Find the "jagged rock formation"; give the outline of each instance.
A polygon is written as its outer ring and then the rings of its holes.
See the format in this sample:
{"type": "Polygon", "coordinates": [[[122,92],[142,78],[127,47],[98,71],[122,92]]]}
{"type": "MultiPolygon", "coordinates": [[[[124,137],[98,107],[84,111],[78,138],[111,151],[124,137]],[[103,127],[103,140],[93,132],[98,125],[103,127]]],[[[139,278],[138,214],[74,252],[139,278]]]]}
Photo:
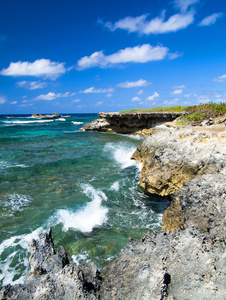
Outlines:
{"type": "Polygon", "coordinates": [[[184,113],[170,112],[138,112],[136,113],[100,113],[97,115],[101,118],[93,121],[84,125],[80,130],[92,130],[104,132],[113,132],[125,134],[125,133],[145,135],[149,135],[151,131],[150,129],[157,125],[175,120],[175,119],[184,113]]]}
{"type": "Polygon", "coordinates": [[[30,243],[31,253],[30,260],[29,260],[31,268],[30,272],[26,276],[25,281],[25,285],[18,285],[12,286],[8,285],[2,288],[0,295],[1,299],[55,299],[66,299],[97,299],[97,295],[101,281],[100,274],[93,263],[82,264],[78,266],[73,264],[70,264],[66,253],[63,248],[59,253],[55,253],[54,244],[52,239],[51,228],[48,232],[41,234],[39,241],[34,240],[30,243]]]}
{"type": "Polygon", "coordinates": [[[52,113],[52,115],[42,115],[38,113],[32,115],[33,118],[42,119],[54,119],[61,118],[61,115],[56,113],[52,113]]]}

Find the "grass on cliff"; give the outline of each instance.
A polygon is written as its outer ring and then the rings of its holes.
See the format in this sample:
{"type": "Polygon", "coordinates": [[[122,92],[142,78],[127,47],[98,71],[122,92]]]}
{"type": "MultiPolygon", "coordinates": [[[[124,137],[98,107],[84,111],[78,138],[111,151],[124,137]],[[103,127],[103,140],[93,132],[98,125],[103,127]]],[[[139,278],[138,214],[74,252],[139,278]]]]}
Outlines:
{"type": "Polygon", "coordinates": [[[217,104],[211,103],[207,104],[203,104],[195,106],[183,106],[161,107],[157,107],[146,109],[134,109],[127,111],[120,111],[120,113],[126,113],[147,112],[183,112],[186,114],[185,115],[178,118],[177,119],[177,124],[180,125],[195,124],[199,124],[203,121],[210,118],[215,118],[226,115],[226,104],[224,103],[217,104]]]}
{"type": "Polygon", "coordinates": [[[189,106],[172,106],[170,107],[154,107],[146,109],[134,109],[127,111],[128,110],[123,110],[118,113],[130,113],[147,112],[182,112],[186,110],[189,106]]]}

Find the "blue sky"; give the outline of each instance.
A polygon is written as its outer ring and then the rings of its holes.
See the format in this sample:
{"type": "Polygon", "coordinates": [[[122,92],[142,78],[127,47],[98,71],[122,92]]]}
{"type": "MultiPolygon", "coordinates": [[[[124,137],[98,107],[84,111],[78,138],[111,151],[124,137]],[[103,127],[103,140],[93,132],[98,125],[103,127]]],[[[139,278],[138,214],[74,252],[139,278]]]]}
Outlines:
{"type": "Polygon", "coordinates": [[[9,0],[0,2],[0,114],[43,113],[57,112],[62,113],[97,112],[103,111],[107,112],[136,108],[146,108],[158,106],[187,105],[195,105],[212,102],[226,102],[226,2],[221,0],[141,0],[137,1],[99,0],[9,0]]]}

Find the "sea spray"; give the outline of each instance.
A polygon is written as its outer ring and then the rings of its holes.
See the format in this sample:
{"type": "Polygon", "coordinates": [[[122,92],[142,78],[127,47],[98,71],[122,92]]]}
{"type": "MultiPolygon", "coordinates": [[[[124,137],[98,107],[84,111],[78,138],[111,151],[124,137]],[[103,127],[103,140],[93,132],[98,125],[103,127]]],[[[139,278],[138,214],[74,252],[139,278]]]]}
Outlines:
{"type": "Polygon", "coordinates": [[[82,232],[91,232],[95,226],[101,226],[107,219],[107,215],[108,209],[102,205],[102,200],[107,201],[107,197],[102,191],[96,190],[89,184],[83,184],[82,187],[84,192],[88,197],[92,199],[92,201],[88,203],[81,209],[75,212],[71,210],[61,209],[56,213],[57,223],[63,223],[63,230],[66,231],[70,229],[78,230],[82,232]]]}

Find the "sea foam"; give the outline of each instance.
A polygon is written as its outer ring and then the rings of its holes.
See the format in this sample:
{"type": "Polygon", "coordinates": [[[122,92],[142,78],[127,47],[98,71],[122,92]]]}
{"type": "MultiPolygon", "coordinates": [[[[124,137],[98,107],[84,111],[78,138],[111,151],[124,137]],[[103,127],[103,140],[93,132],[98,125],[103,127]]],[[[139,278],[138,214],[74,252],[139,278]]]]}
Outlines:
{"type": "Polygon", "coordinates": [[[116,161],[116,162],[120,164],[121,168],[124,169],[131,166],[135,166],[138,168],[139,168],[139,164],[134,160],[131,159],[132,154],[133,154],[136,149],[136,147],[122,143],[121,144],[111,143],[107,143],[105,147],[104,146],[104,151],[109,152],[110,152],[116,161]]]}
{"type": "Polygon", "coordinates": [[[88,197],[92,199],[92,201],[88,203],[85,207],[75,212],[71,210],[61,209],[56,213],[57,223],[63,223],[63,230],[66,231],[70,229],[78,230],[82,232],[87,233],[92,231],[94,227],[101,226],[107,219],[107,215],[108,209],[102,205],[102,200],[107,200],[106,195],[101,191],[95,189],[89,184],[82,185],[83,191],[88,197]]]}
{"type": "Polygon", "coordinates": [[[2,286],[9,284],[13,284],[11,285],[22,283],[24,282],[24,277],[28,270],[29,263],[28,259],[29,247],[29,242],[33,239],[38,239],[40,233],[43,232],[43,228],[41,227],[28,234],[25,234],[12,237],[4,241],[0,245],[0,271],[1,269],[0,276],[0,282],[2,282],[2,286]],[[24,268],[23,274],[18,279],[17,270],[23,268],[24,268]],[[12,262],[16,260],[18,264],[14,265],[12,262]],[[15,281],[15,276],[17,278],[15,281]]]}
{"type": "Polygon", "coordinates": [[[83,122],[73,121],[71,122],[76,125],[83,124],[83,122]]]}

